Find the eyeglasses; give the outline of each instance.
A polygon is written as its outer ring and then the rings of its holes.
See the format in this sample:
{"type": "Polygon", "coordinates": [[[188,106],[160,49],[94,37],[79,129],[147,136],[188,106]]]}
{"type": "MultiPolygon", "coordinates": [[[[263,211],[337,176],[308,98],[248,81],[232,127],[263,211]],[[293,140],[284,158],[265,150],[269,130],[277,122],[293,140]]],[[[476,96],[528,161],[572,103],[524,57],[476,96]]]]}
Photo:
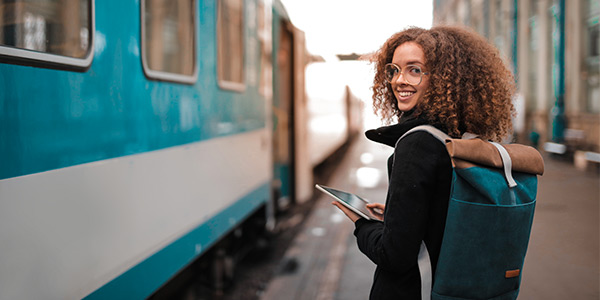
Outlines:
{"type": "Polygon", "coordinates": [[[384,68],[385,80],[390,84],[398,79],[399,74],[401,74],[406,82],[411,85],[418,85],[421,83],[423,75],[428,75],[431,73],[422,71],[421,67],[414,65],[407,65],[404,70],[397,65],[393,63],[387,63],[384,68]]]}

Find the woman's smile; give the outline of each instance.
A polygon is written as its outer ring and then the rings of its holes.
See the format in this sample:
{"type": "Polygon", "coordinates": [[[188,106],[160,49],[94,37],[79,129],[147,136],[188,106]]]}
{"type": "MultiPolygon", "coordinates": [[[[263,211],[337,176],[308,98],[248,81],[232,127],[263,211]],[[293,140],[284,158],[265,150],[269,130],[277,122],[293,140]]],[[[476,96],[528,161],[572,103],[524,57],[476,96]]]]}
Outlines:
{"type": "Polygon", "coordinates": [[[397,90],[395,93],[398,101],[403,101],[401,102],[407,101],[417,92],[415,91],[405,91],[397,90]]]}

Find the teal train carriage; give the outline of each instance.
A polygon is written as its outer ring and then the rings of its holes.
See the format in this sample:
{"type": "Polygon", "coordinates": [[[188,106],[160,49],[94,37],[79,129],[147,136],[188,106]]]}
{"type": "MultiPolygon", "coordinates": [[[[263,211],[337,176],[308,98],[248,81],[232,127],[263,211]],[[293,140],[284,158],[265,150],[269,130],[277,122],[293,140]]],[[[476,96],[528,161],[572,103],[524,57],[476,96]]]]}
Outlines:
{"type": "Polygon", "coordinates": [[[0,299],[138,299],[151,297],[183,270],[218,247],[226,256],[235,251],[227,241],[245,236],[250,223],[258,230],[273,228],[277,211],[309,198],[312,188],[312,169],[307,148],[306,108],[303,89],[304,67],[307,62],[302,32],[293,27],[281,3],[268,0],[175,0],[103,1],[85,0],[0,0],[0,299]]]}

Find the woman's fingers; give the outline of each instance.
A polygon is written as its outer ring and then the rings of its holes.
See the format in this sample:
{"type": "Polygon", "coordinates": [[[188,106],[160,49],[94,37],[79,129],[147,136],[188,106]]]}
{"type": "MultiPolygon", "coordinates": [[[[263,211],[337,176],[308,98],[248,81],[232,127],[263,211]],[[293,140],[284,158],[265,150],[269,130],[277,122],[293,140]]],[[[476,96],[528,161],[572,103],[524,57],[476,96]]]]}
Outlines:
{"type": "Polygon", "coordinates": [[[384,217],[384,212],[385,206],[384,204],[376,203],[370,203],[366,205],[369,210],[374,217],[382,221],[383,221],[384,217]]]}

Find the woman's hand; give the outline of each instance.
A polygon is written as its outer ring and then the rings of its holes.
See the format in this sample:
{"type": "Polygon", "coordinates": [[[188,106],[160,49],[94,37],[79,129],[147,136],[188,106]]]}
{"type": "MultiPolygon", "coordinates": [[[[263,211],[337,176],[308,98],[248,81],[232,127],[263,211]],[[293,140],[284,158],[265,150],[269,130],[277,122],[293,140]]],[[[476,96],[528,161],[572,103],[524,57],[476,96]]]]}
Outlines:
{"type": "Polygon", "coordinates": [[[347,208],[343,205],[336,201],[333,201],[332,204],[341,210],[352,222],[356,222],[359,218],[362,218],[359,215],[355,213],[351,210],[347,208]]]}
{"type": "Polygon", "coordinates": [[[369,209],[370,213],[377,219],[381,221],[385,220],[384,219],[384,215],[385,205],[380,203],[370,203],[366,205],[367,209],[369,209]]]}

